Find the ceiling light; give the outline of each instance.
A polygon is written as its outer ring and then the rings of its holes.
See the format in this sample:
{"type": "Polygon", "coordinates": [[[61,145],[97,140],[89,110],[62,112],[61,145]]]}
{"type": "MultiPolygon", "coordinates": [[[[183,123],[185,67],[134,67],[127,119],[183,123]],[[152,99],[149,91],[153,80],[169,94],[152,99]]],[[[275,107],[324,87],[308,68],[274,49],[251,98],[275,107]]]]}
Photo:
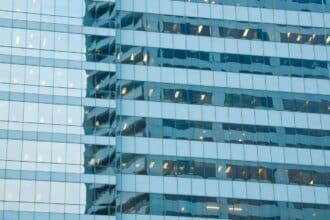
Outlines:
{"type": "Polygon", "coordinates": [[[134,61],[135,57],[133,53],[132,53],[130,57],[130,61],[134,61]]]}
{"type": "Polygon", "coordinates": [[[243,33],[243,37],[246,37],[248,35],[249,29],[245,29],[243,33]]]}
{"type": "Polygon", "coordinates": [[[95,158],[91,158],[89,162],[89,165],[94,166],[96,162],[95,158]]]}
{"type": "Polygon", "coordinates": [[[302,37],[301,35],[298,35],[296,39],[296,41],[300,41],[302,37]]]}
{"type": "Polygon", "coordinates": [[[117,55],[117,59],[118,61],[121,57],[121,55],[120,51],[117,55]]]}
{"type": "Polygon", "coordinates": [[[168,169],[169,164],[167,163],[169,162],[165,162],[163,166],[163,169],[168,169]]]}
{"type": "Polygon", "coordinates": [[[207,204],[206,209],[211,210],[219,210],[220,208],[220,206],[216,205],[208,205],[207,204]]]}
{"type": "Polygon", "coordinates": [[[121,94],[124,95],[126,95],[127,91],[127,88],[125,87],[123,88],[122,89],[121,94]]]}
{"type": "Polygon", "coordinates": [[[259,168],[258,170],[258,174],[261,175],[263,172],[264,171],[263,168],[259,168]]]}
{"type": "Polygon", "coordinates": [[[218,172],[220,173],[222,170],[222,166],[220,164],[218,167],[218,172]]]}
{"type": "Polygon", "coordinates": [[[154,168],[155,164],[155,162],[153,161],[151,162],[150,163],[149,167],[150,169],[154,168]]]}
{"type": "Polygon", "coordinates": [[[137,168],[139,168],[141,166],[138,162],[135,166],[137,168]]]}
{"type": "Polygon", "coordinates": [[[314,180],[312,179],[309,183],[309,185],[314,185],[314,180]]]}
{"type": "Polygon", "coordinates": [[[98,127],[100,126],[100,121],[96,120],[95,122],[95,126],[98,127]]]}
{"type": "Polygon", "coordinates": [[[177,98],[179,97],[180,93],[180,91],[176,91],[174,97],[177,98]]]}
{"type": "Polygon", "coordinates": [[[291,32],[288,32],[287,34],[287,38],[289,38],[291,34],[291,32]]]}
{"type": "Polygon", "coordinates": [[[239,207],[229,207],[228,210],[233,211],[242,211],[243,209],[239,207]]]}
{"type": "Polygon", "coordinates": [[[143,57],[143,62],[146,63],[148,62],[148,54],[144,54],[143,57]]]}
{"type": "Polygon", "coordinates": [[[181,212],[184,212],[185,210],[184,206],[183,208],[182,206],[180,209],[181,212]]]}
{"type": "Polygon", "coordinates": [[[126,130],[128,126],[128,123],[126,122],[123,127],[123,130],[126,130]]]}
{"type": "Polygon", "coordinates": [[[330,42],[330,35],[329,35],[326,40],[326,43],[329,44],[330,42]]]}
{"type": "Polygon", "coordinates": [[[230,173],[231,171],[231,166],[228,166],[225,171],[225,173],[230,173]]]}
{"type": "Polygon", "coordinates": [[[149,97],[152,96],[152,95],[154,91],[155,90],[151,88],[151,89],[148,90],[148,95],[149,97]]]}
{"type": "Polygon", "coordinates": [[[122,163],[122,167],[126,167],[128,165],[126,163],[122,163]]]}
{"type": "Polygon", "coordinates": [[[201,33],[203,29],[203,25],[199,25],[198,28],[198,33],[201,33]]]}
{"type": "Polygon", "coordinates": [[[201,94],[200,100],[204,101],[203,100],[205,99],[206,95],[205,94],[201,94]]]}

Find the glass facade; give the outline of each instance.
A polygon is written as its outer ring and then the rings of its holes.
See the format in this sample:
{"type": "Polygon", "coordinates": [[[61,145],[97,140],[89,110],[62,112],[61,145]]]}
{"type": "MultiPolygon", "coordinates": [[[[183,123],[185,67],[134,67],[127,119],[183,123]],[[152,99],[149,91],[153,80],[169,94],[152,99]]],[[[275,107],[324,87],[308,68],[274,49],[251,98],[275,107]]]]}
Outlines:
{"type": "Polygon", "coordinates": [[[129,220],[147,219],[164,220],[215,219],[278,220],[305,219],[325,220],[330,213],[330,4],[327,0],[237,0],[233,1],[221,0],[7,0],[0,5],[0,219],[9,220],[112,220],[116,219],[129,220]]]}

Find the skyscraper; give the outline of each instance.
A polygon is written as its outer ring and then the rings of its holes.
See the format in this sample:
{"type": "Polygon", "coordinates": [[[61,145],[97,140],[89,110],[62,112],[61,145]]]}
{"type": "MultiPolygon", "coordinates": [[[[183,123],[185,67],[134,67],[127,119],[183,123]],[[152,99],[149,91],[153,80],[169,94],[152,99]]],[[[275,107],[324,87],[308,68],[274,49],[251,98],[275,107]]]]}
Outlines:
{"type": "Polygon", "coordinates": [[[96,220],[121,219],[236,219],[259,220],[300,219],[328,219],[330,207],[330,3],[324,0],[234,0],[31,0],[10,0],[0,5],[0,219],[52,219],[96,220]]]}

